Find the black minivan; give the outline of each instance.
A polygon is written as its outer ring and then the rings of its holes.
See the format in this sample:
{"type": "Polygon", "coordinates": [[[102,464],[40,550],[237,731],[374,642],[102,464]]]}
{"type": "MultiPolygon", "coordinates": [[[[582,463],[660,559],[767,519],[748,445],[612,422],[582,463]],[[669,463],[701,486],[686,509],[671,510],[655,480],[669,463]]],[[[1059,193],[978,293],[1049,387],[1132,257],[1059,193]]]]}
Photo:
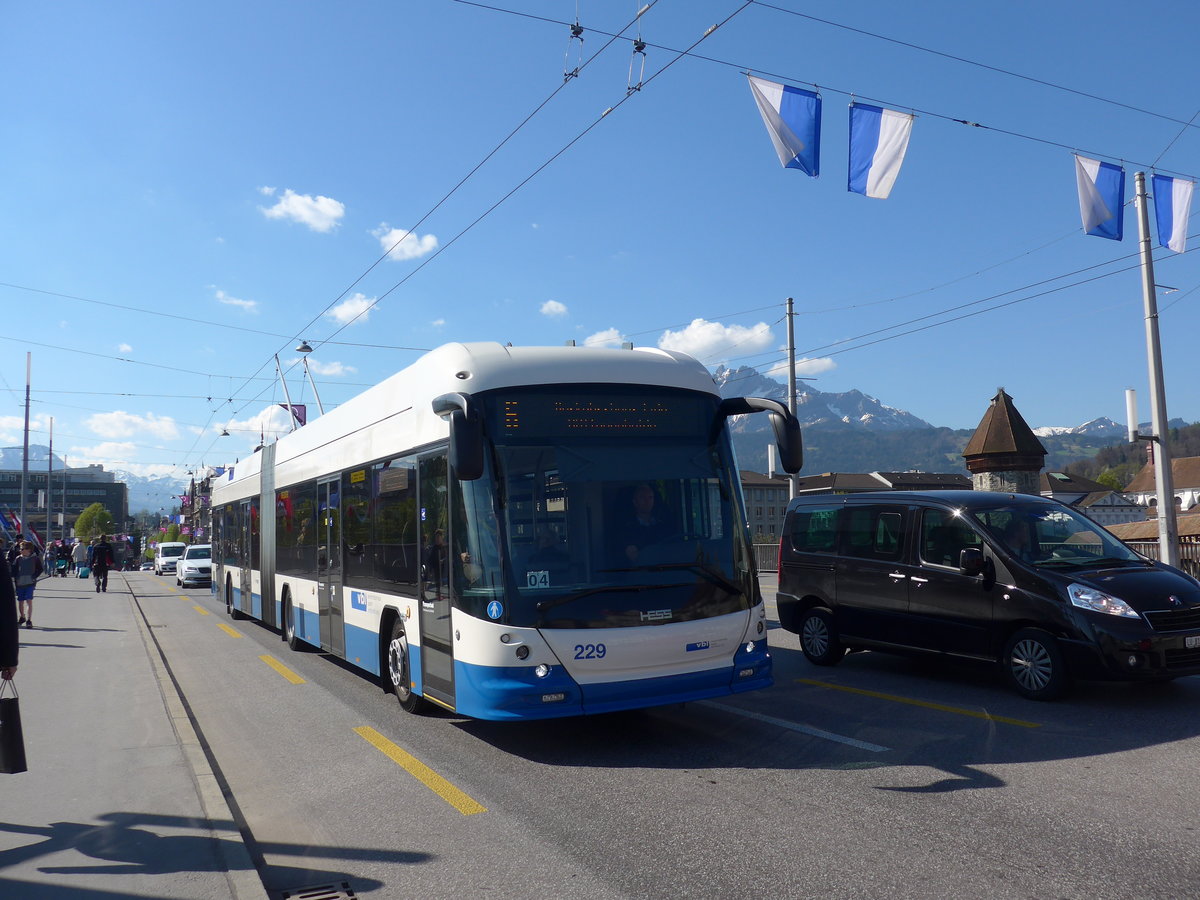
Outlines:
{"type": "Polygon", "coordinates": [[[1200,582],[1180,570],[1142,557],[1085,516],[1061,502],[1033,495],[968,491],[932,491],[803,496],[790,501],[780,547],[778,613],[782,627],[799,635],[804,656],[817,665],[836,665],[850,648],[940,654],[997,662],[1010,686],[1029,699],[1048,700],[1060,695],[1073,677],[1157,681],[1200,673],[1200,582]]]}

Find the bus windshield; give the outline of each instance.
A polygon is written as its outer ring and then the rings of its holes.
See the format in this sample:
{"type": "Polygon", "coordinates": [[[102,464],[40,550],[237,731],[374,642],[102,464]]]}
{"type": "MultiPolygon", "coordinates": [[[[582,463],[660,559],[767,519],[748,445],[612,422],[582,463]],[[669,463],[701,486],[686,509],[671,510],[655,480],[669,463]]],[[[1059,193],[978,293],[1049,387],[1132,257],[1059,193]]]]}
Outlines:
{"type": "Polygon", "coordinates": [[[549,628],[589,628],[652,625],[706,618],[749,608],[753,604],[752,567],[734,479],[735,468],[724,432],[716,445],[707,443],[716,399],[702,395],[614,397],[611,391],[591,398],[538,394],[541,417],[550,398],[585,412],[584,423],[560,428],[553,412],[537,422],[538,439],[527,437],[523,429],[505,429],[503,415],[533,405],[506,393],[492,432],[494,470],[478,481],[463,483],[462,547],[455,547],[461,562],[460,603],[480,616],[496,612],[495,599],[503,603],[503,621],[515,625],[549,628]]]}

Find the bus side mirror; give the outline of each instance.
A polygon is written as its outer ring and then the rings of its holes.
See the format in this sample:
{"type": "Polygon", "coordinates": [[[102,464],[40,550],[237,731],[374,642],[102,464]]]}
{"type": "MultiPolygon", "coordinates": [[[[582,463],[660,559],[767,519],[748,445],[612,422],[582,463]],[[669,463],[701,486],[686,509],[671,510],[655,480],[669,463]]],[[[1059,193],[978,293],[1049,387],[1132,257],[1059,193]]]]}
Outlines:
{"type": "Polygon", "coordinates": [[[803,449],[801,428],[797,420],[783,403],[765,398],[747,397],[743,398],[728,398],[720,402],[710,441],[715,441],[720,430],[730,416],[763,411],[769,412],[774,431],[782,468],[791,475],[799,472],[803,464],[803,449]]]}
{"type": "Polygon", "coordinates": [[[969,547],[961,550],[959,564],[960,571],[965,575],[970,576],[977,576],[983,573],[985,566],[985,559],[981,549],[973,547],[969,547]]]}
{"type": "Polygon", "coordinates": [[[448,420],[450,433],[450,445],[449,460],[454,476],[463,481],[471,481],[480,478],[483,472],[483,439],[482,424],[477,405],[473,403],[470,394],[451,393],[439,396],[431,402],[434,413],[448,420]]]}

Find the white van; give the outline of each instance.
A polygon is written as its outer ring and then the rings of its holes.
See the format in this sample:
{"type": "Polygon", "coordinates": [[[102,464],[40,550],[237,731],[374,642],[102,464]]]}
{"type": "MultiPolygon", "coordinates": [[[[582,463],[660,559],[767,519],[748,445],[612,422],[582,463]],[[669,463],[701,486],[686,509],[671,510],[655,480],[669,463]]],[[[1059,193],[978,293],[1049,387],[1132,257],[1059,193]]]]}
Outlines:
{"type": "Polygon", "coordinates": [[[160,542],[157,548],[154,561],[154,571],[156,575],[175,572],[178,559],[183,555],[184,551],[188,545],[183,542],[160,542]]]}

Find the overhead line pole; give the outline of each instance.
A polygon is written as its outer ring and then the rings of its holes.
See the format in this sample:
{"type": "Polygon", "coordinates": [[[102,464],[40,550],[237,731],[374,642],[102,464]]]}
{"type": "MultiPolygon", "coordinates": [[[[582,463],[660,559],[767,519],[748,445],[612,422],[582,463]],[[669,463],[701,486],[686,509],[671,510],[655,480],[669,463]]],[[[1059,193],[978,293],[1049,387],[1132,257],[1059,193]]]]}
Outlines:
{"type": "Polygon", "coordinates": [[[1157,500],[1160,561],[1175,566],[1179,565],[1178,531],[1176,517],[1171,454],[1168,445],[1168,429],[1156,293],[1149,227],[1144,173],[1138,171],[1135,175],[1135,204],[1138,220],[1147,351],[1151,400],[1153,435],[1147,438],[1158,445],[1154,449],[1154,464],[1157,500]]]}
{"type": "MultiPolygon", "coordinates": [[[[797,405],[795,348],[793,298],[789,297],[786,302],[787,333],[788,345],[788,410],[795,418],[797,405]]],[[[789,487],[789,499],[795,498],[797,491],[797,486],[798,473],[789,473],[788,477],[789,487]]]]}

